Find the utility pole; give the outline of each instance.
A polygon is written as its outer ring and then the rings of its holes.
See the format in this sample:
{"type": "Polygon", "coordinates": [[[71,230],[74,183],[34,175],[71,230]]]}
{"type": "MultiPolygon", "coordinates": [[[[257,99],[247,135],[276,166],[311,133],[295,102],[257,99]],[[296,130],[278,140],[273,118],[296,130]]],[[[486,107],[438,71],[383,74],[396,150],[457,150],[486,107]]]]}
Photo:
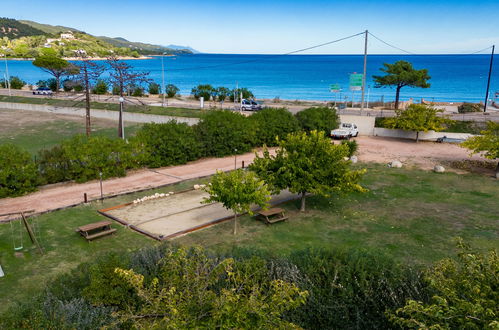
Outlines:
{"type": "Polygon", "coordinates": [[[367,55],[368,35],[368,30],[365,30],[365,40],[364,55],[364,59],[362,87],[361,106],[361,112],[364,110],[365,102],[364,103],[365,93],[366,78],[367,70],[367,55]]]}
{"type": "Polygon", "coordinates": [[[9,96],[11,96],[10,79],[8,68],[7,59],[7,49],[5,49],[4,57],[5,63],[5,68],[6,72],[5,77],[6,86],[8,89],[9,96]]]}
{"type": "Polygon", "coordinates": [[[493,65],[493,59],[494,55],[495,45],[493,45],[490,59],[490,64],[488,78],[486,93],[484,107],[484,111],[485,113],[487,109],[487,105],[489,94],[490,83],[493,65]]]}
{"type": "Polygon", "coordinates": [[[162,107],[166,106],[165,105],[165,92],[166,94],[165,85],[165,81],[164,64],[164,57],[165,53],[163,53],[161,58],[162,70],[162,89],[163,93],[162,100],[162,107]]]}

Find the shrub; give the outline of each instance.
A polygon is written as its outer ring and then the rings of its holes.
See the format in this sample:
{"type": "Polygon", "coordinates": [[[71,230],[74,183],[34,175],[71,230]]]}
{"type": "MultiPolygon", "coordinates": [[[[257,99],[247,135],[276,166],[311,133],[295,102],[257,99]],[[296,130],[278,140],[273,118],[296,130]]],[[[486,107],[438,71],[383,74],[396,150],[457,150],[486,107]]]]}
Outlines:
{"type": "Polygon", "coordinates": [[[36,84],[36,86],[40,88],[41,87],[48,87],[48,83],[47,80],[39,80],[36,84]]]}
{"type": "Polygon", "coordinates": [[[30,154],[16,146],[9,144],[0,145],[0,198],[14,196],[18,196],[35,190],[38,182],[38,175],[36,166],[30,154]]]}
{"type": "Polygon", "coordinates": [[[198,139],[203,146],[204,156],[213,156],[220,157],[233,154],[237,148],[237,153],[242,153],[250,151],[255,142],[255,133],[254,129],[247,118],[238,113],[222,110],[215,111],[211,111],[202,118],[200,122],[196,125],[195,130],[198,139]]]}
{"type": "Polygon", "coordinates": [[[101,172],[104,179],[111,177],[122,176],[126,175],[126,169],[133,168],[138,166],[137,160],[133,156],[133,151],[131,147],[121,139],[112,139],[100,136],[93,136],[88,138],[82,135],[77,135],[72,138],[62,143],[63,152],[71,164],[69,169],[70,177],[78,182],[85,182],[90,180],[99,178],[99,172],[101,172]]]}
{"type": "Polygon", "coordinates": [[[160,92],[160,85],[154,82],[150,82],[148,86],[148,90],[149,94],[154,95],[158,95],[160,92]]]}
{"type": "Polygon", "coordinates": [[[96,83],[92,91],[92,93],[99,95],[105,95],[108,91],[109,87],[107,82],[105,80],[99,79],[96,83]]]}
{"type": "Polygon", "coordinates": [[[172,165],[183,164],[189,161],[197,159],[202,153],[201,149],[201,145],[196,138],[192,127],[184,123],[179,123],[172,121],[162,124],[145,124],[136,134],[135,140],[142,145],[146,155],[145,164],[151,167],[159,167],[172,165]]]}
{"type": "Polygon", "coordinates": [[[358,145],[357,141],[353,140],[344,140],[340,143],[347,146],[349,150],[348,155],[348,157],[352,157],[355,154],[358,149],[358,145]]]}
{"type": "Polygon", "coordinates": [[[120,95],[120,87],[117,85],[113,85],[112,88],[112,94],[115,95],[120,95]]]}
{"type": "Polygon", "coordinates": [[[130,87],[129,92],[133,97],[140,97],[144,96],[144,88],[143,88],[139,86],[132,86],[134,87],[130,87]]]}
{"type": "Polygon", "coordinates": [[[239,100],[240,98],[241,92],[242,94],[242,98],[245,99],[249,99],[254,98],[254,94],[249,90],[246,88],[240,88],[232,90],[229,96],[230,101],[234,102],[235,99],[239,100]]]}
{"type": "Polygon", "coordinates": [[[470,103],[464,102],[463,104],[458,106],[458,112],[460,113],[479,112],[483,111],[483,106],[479,104],[474,103],[470,103]]]}
{"type": "Polygon", "coordinates": [[[255,130],[256,140],[256,145],[262,145],[273,146],[277,145],[276,137],[285,137],[290,133],[296,132],[301,128],[296,118],[285,108],[267,108],[255,113],[249,117],[249,121],[253,122],[253,126],[255,130]]]}
{"type": "Polygon", "coordinates": [[[47,83],[47,87],[51,89],[54,92],[58,91],[57,90],[57,80],[55,78],[51,78],[46,81],[47,83]]]}
{"type": "Polygon", "coordinates": [[[81,91],[83,88],[83,86],[77,81],[69,79],[67,79],[62,82],[63,89],[65,92],[69,92],[76,89],[77,86],[79,86],[81,91]]]}
{"type": "Polygon", "coordinates": [[[224,102],[227,98],[231,92],[228,88],[224,87],[218,87],[217,89],[216,87],[216,92],[217,96],[216,101],[220,102],[224,102]]]}
{"type": "MultiPolygon", "coordinates": [[[[9,81],[11,90],[12,89],[22,89],[26,84],[26,82],[16,76],[11,76],[9,81]]],[[[3,79],[1,82],[0,80],[0,86],[3,88],[7,88],[6,83],[3,79]]]]}
{"type": "Polygon", "coordinates": [[[165,89],[166,89],[166,94],[168,98],[171,98],[176,96],[180,89],[178,87],[173,84],[168,84],[165,89]]]}
{"type": "Polygon", "coordinates": [[[313,130],[322,131],[328,134],[332,130],[338,128],[340,121],[335,109],[326,107],[312,107],[303,110],[299,112],[295,115],[299,122],[301,126],[305,131],[309,132],[313,130]]]}
{"type": "Polygon", "coordinates": [[[37,162],[39,172],[44,184],[61,182],[71,180],[70,167],[71,163],[64,152],[63,148],[59,145],[49,149],[42,150],[38,153],[37,162]]]}
{"type": "Polygon", "coordinates": [[[205,101],[209,101],[211,97],[212,93],[214,89],[211,85],[207,84],[203,84],[205,85],[199,85],[193,88],[192,87],[191,93],[194,97],[195,99],[199,99],[203,97],[205,101]]]}

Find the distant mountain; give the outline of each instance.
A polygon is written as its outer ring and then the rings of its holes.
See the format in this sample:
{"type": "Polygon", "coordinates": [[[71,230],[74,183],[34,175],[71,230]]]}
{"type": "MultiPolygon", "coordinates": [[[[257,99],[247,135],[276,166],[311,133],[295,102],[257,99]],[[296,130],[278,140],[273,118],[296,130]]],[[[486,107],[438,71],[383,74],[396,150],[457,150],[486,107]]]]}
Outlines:
{"type": "Polygon", "coordinates": [[[42,31],[46,33],[46,34],[50,34],[54,35],[69,31],[76,32],[82,32],[78,30],[73,28],[62,26],[59,25],[55,26],[47,24],[43,24],[32,21],[26,20],[20,20],[18,21],[22,23],[30,26],[34,28],[42,31]]]}
{"type": "Polygon", "coordinates": [[[45,35],[46,33],[41,30],[28,25],[14,19],[4,18],[0,18],[0,37],[6,37],[10,39],[14,39],[26,36],[30,36],[45,35]]]}
{"type": "Polygon", "coordinates": [[[176,48],[150,44],[138,42],[133,42],[121,37],[112,38],[103,36],[97,37],[97,38],[112,45],[116,47],[125,47],[130,49],[135,50],[141,54],[145,55],[164,54],[162,53],[173,54],[192,54],[193,52],[189,49],[185,47],[180,47],[176,48]]]}
{"type": "Polygon", "coordinates": [[[165,47],[177,50],[184,49],[191,51],[194,54],[199,54],[200,52],[188,46],[185,46],[175,45],[172,44],[165,47]]]}

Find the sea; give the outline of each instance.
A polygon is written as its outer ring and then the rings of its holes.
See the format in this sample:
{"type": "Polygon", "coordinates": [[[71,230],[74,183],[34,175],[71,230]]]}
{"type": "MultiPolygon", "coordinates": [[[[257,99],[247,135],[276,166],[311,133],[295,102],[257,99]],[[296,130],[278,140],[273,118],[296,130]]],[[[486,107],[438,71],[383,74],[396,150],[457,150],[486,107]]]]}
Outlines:
{"type": "MultiPolygon", "coordinates": [[[[251,90],[257,99],[270,99],[340,101],[351,100],[360,101],[361,91],[351,91],[349,87],[349,78],[351,73],[363,73],[363,55],[267,55],[195,54],[176,56],[156,56],[150,59],[131,60],[127,61],[135,71],[151,72],[149,77],[161,85],[164,66],[165,84],[173,84],[179,87],[181,95],[188,95],[193,87],[199,84],[210,84],[215,87],[224,86],[230,88],[245,87],[251,90]],[[331,91],[331,85],[339,85],[340,91],[331,91]]],[[[401,91],[401,101],[413,98],[416,103],[422,99],[435,102],[484,102],[491,55],[476,54],[474,55],[368,55],[367,62],[366,97],[370,102],[384,100],[385,102],[393,100],[395,96],[395,89],[388,87],[380,88],[376,87],[372,76],[384,74],[380,71],[384,63],[393,63],[399,60],[411,62],[416,69],[428,69],[431,87],[426,89],[405,87],[401,91]]],[[[18,76],[30,84],[35,84],[38,80],[50,78],[49,74],[32,65],[31,61],[8,60],[9,76],[18,76]]],[[[493,67],[489,99],[499,100],[499,60],[496,59],[493,67]]],[[[0,78],[5,76],[5,62],[0,61],[0,78]]],[[[106,72],[103,77],[108,77],[106,72]]]]}

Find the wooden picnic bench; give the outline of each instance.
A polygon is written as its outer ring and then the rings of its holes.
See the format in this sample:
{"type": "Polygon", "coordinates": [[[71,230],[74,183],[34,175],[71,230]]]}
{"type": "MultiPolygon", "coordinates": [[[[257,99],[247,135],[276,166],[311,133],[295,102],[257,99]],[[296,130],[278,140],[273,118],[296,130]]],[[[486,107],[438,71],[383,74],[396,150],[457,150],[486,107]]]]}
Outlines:
{"type": "Polygon", "coordinates": [[[270,224],[288,219],[289,218],[285,216],[284,211],[283,209],[279,208],[271,208],[273,209],[266,210],[262,210],[258,212],[258,217],[262,218],[266,223],[266,224],[270,224]]]}
{"type": "Polygon", "coordinates": [[[112,222],[107,220],[106,221],[102,221],[90,224],[85,225],[77,228],[75,232],[78,232],[89,241],[96,238],[107,235],[112,234],[117,230],[111,227],[112,222]]]}

